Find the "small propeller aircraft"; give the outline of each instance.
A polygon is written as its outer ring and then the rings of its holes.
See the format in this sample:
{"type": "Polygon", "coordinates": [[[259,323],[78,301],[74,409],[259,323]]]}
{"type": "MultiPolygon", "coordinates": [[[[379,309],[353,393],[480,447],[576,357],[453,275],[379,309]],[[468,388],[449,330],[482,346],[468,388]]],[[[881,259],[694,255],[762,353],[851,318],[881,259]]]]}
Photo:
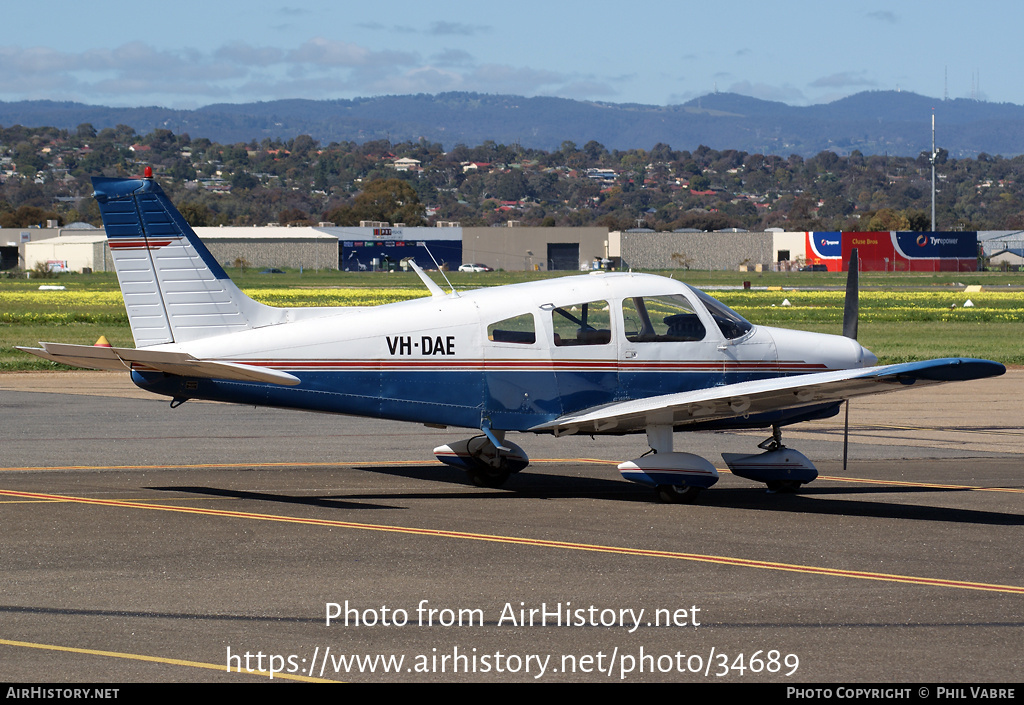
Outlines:
{"type": "Polygon", "coordinates": [[[148,172],[144,178],[92,179],[136,345],[136,349],[47,343],[23,350],[56,362],[95,369],[128,370],[136,386],[172,398],[171,407],[196,399],[364,416],[479,430],[475,436],[434,449],[438,460],[466,471],[473,484],[495,488],[530,463],[524,450],[506,438],[507,432],[609,434],[645,433],[650,452],[617,466],[626,479],[653,487],[664,502],[689,502],[719,479],[715,465],[700,456],[673,450],[675,430],[772,428],[759,454],[722,454],[732,473],[767,485],[770,490],[791,491],[818,477],[813,463],[801,453],[782,445],[782,426],[832,416],[852,397],[942,382],[977,379],[1005,373],[1003,365],[992,361],[952,358],[874,367],[878,358],[856,342],[857,305],[856,255],[851,262],[843,337],[753,325],[721,302],[679,281],[647,274],[609,273],[576,276],[461,292],[446,292],[416,267],[430,297],[367,308],[274,308],[252,301],[232,282],[148,172]]]}

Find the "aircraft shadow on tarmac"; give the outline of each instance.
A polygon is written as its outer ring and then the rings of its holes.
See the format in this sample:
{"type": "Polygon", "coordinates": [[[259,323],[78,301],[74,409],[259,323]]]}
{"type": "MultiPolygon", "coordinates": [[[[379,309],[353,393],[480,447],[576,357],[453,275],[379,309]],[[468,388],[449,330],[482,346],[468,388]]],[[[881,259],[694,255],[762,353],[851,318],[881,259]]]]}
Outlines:
{"type": "Polygon", "coordinates": [[[797,493],[768,495],[766,491],[754,489],[717,489],[714,496],[701,497],[702,503],[722,507],[779,512],[911,520],[978,525],[1024,526],[1024,516],[1014,513],[985,511],[937,506],[916,505],[836,498],[835,495],[860,496],[877,494],[894,495],[927,495],[969,492],[973,490],[949,488],[885,487],[872,486],[866,487],[831,488],[824,487],[802,488],[797,493]]]}
{"type": "MultiPolygon", "coordinates": [[[[407,507],[391,504],[372,504],[362,501],[371,497],[353,495],[333,496],[300,496],[284,494],[199,486],[167,486],[163,487],[146,487],[150,490],[185,493],[220,498],[261,501],[335,509],[357,510],[376,509],[403,509],[407,507]]],[[[372,498],[383,498],[387,495],[376,495],[372,498]]],[[[391,495],[392,499],[399,497],[391,495]]]]}
{"type": "Polygon", "coordinates": [[[169,612],[134,610],[115,610],[72,608],[60,608],[31,606],[0,605],[0,614],[15,614],[102,617],[153,619],[177,619],[191,621],[200,620],[238,622],[247,622],[323,624],[323,617],[306,617],[235,614],[215,614],[191,612],[169,612]]]}
{"type": "MultiPolygon", "coordinates": [[[[32,607],[16,605],[0,605],[0,614],[62,616],[75,616],[124,619],[148,619],[220,622],[246,622],[280,624],[284,623],[297,624],[323,625],[324,617],[303,617],[280,615],[150,611],[138,610],[32,607]]],[[[832,628],[859,629],[896,628],[902,629],[929,630],[953,626],[976,628],[1022,628],[1024,622],[1003,620],[995,621],[928,621],[909,623],[902,621],[825,621],[816,618],[805,621],[707,622],[706,627],[737,629],[799,629],[803,628],[826,629],[832,628]]],[[[485,621],[479,626],[500,626],[497,621],[485,621]]],[[[595,627],[600,631],[608,627],[595,627]]]]}
{"type": "MultiPolygon", "coordinates": [[[[455,492],[386,492],[296,496],[286,494],[197,486],[150,487],[146,489],[238,499],[264,501],[339,509],[406,509],[400,502],[421,499],[461,500],[490,498],[503,500],[561,498],[597,499],[648,504],[655,503],[648,489],[621,480],[558,475],[534,471],[512,476],[502,489],[467,488],[465,473],[431,465],[398,467],[359,466],[358,470],[380,474],[461,486],[463,490],[455,492]]],[[[762,487],[716,488],[702,494],[697,506],[714,508],[911,520],[978,525],[1024,526],[1024,514],[852,499],[873,495],[904,496],[919,495],[922,499],[936,494],[963,493],[973,490],[952,488],[855,485],[846,487],[804,487],[798,492],[769,494],[762,487]]],[[[664,505],[680,512],[688,511],[686,505],[664,505]]]]}

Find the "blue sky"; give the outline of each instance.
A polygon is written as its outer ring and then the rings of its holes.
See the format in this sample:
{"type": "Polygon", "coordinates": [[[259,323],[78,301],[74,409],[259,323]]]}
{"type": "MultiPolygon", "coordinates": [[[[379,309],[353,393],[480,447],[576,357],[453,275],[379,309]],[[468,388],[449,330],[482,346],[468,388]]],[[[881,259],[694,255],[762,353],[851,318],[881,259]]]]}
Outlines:
{"type": "Polygon", "coordinates": [[[798,105],[822,103],[865,90],[907,90],[934,97],[969,98],[1024,104],[1020,31],[1024,17],[1024,3],[950,0],[839,3],[826,0],[594,2],[521,0],[503,7],[483,2],[343,2],[199,1],[102,3],[60,0],[49,4],[4,3],[4,30],[0,35],[0,100],[51,99],[121,106],[155,105],[189,108],[212,103],[301,98],[349,98],[373,95],[461,91],[664,105],[681,103],[717,89],[798,105]]]}

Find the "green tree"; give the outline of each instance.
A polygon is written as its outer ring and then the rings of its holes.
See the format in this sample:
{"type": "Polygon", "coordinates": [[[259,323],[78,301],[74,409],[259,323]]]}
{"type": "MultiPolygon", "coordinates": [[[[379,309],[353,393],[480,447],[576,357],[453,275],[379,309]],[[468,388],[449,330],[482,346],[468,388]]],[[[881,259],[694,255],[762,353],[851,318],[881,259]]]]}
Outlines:
{"type": "Polygon", "coordinates": [[[48,220],[57,220],[59,225],[63,225],[63,220],[56,212],[31,205],[22,205],[12,212],[8,211],[0,214],[0,227],[7,228],[19,228],[43,225],[48,220]]]}
{"type": "Polygon", "coordinates": [[[349,224],[363,220],[382,221],[393,223],[400,222],[410,225],[420,225],[423,221],[424,207],[420,202],[416,192],[409,183],[400,179],[381,179],[369,182],[361,193],[354,198],[351,206],[339,207],[326,214],[327,220],[339,224],[349,224]]]}
{"type": "Polygon", "coordinates": [[[908,230],[921,232],[930,230],[930,213],[919,209],[911,209],[903,212],[907,218],[909,226],[908,230]]]}
{"type": "Polygon", "coordinates": [[[508,172],[489,175],[487,179],[487,186],[492,196],[503,201],[517,201],[530,195],[528,182],[521,170],[515,169],[508,172]]]}
{"type": "Polygon", "coordinates": [[[594,140],[591,140],[584,145],[583,150],[585,153],[587,158],[592,164],[596,165],[602,162],[608,155],[606,148],[600,143],[594,140]]]}
{"type": "Polygon", "coordinates": [[[233,189],[243,189],[243,190],[256,188],[260,183],[257,178],[245,171],[239,170],[232,175],[231,182],[233,189]]]}
{"type": "Polygon", "coordinates": [[[711,183],[709,178],[703,175],[694,175],[689,180],[690,191],[705,191],[710,187],[711,183]]]}
{"type": "Polygon", "coordinates": [[[212,214],[209,208],[203,204],[192,202],[188,202],[180,205],[179,210],[187,222],[194,227],[205,227],[210,225],[212,220],[212,214]]]}
{"type": "Polygon", "coordinates": [[[288,208],[279,213],[278,222],[282,225],[312,225],[314,224],[308,214],[297,208],[288,208]]]}
{"type": "Polygon", "coordinates": [[[290,151],[297,156],[301,158],[306,158],[310,152],[318,149],[318,142],[309,135],[304,134],[296,137],[292,142],[290,147],[290,151]]]}
{"type": "Polygon", "coordinates": [[[890,208],[882,208],[875,213],[868,222],[868,231],[905,231],[910,230],[910,222],[906,216],[901,212],[896,211],[890,208]]]}

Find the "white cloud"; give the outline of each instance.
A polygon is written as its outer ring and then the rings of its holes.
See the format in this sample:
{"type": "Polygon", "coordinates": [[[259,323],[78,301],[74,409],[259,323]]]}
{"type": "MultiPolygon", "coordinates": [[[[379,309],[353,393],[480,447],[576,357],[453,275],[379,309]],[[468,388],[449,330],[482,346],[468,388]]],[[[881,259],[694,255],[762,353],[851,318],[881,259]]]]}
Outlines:
{"type": "Polygon", "coordinates": [[[413,54],[397,51],[374,51],[353,43],[332,40],[321,37],[315,37],[288,54],[286,58],[288,62],[309,64],[326,67],[339,67],[398,66],[415,64],[416,60],[413,54]]]}
{"type": "Polygon", "coordinates": [[[334,41],[320,37],[316,37],[304,43],[297,49],[290,52],[287,57],[288,62],[313,64],[324,66],[356,66],[361,65],[369,61],[371,54],[370,50],[351,43],[334,41]]]}
{"type": "Polygon", "coordinates": [[[233,42],[215,50],[214,56],[220,59],[244,65],[266,67],[281,62],[285,54],[281,49],[274,47],[255,47],[243,42],[233,42]]]}
{"type": "Polygon", "coordinates": [[[456,35],[461,36],[474,36],[478,34],[488,32],[491,28],[485,25],[474,25],[456,22],[444,21],[436,21],[430,25],[427,33],[431,35],[438,36],[456,35]]]}
{"type": "Polygon", "coordinates": [[[466,51],[458,49],[446,49],[430,57],[433,64],[444,66],[468,66],[474,64],[474,57],[466,51]]]}
{"type": "Polygon", "coordinates": [[[871,19],[891,24],[895,24],[898,22],[898,18],[896,14],[890,11],[873,11],[867,13],[866,16],[871,19]]]}
{"type": "Polygon", "coordinates": [[[813,87],[826,88],[865,87],[871,87],[878,86],[877,81],[865,77],[862,72],[853,72],[845,71],[818,78],[808,84],[813,87]]]}

